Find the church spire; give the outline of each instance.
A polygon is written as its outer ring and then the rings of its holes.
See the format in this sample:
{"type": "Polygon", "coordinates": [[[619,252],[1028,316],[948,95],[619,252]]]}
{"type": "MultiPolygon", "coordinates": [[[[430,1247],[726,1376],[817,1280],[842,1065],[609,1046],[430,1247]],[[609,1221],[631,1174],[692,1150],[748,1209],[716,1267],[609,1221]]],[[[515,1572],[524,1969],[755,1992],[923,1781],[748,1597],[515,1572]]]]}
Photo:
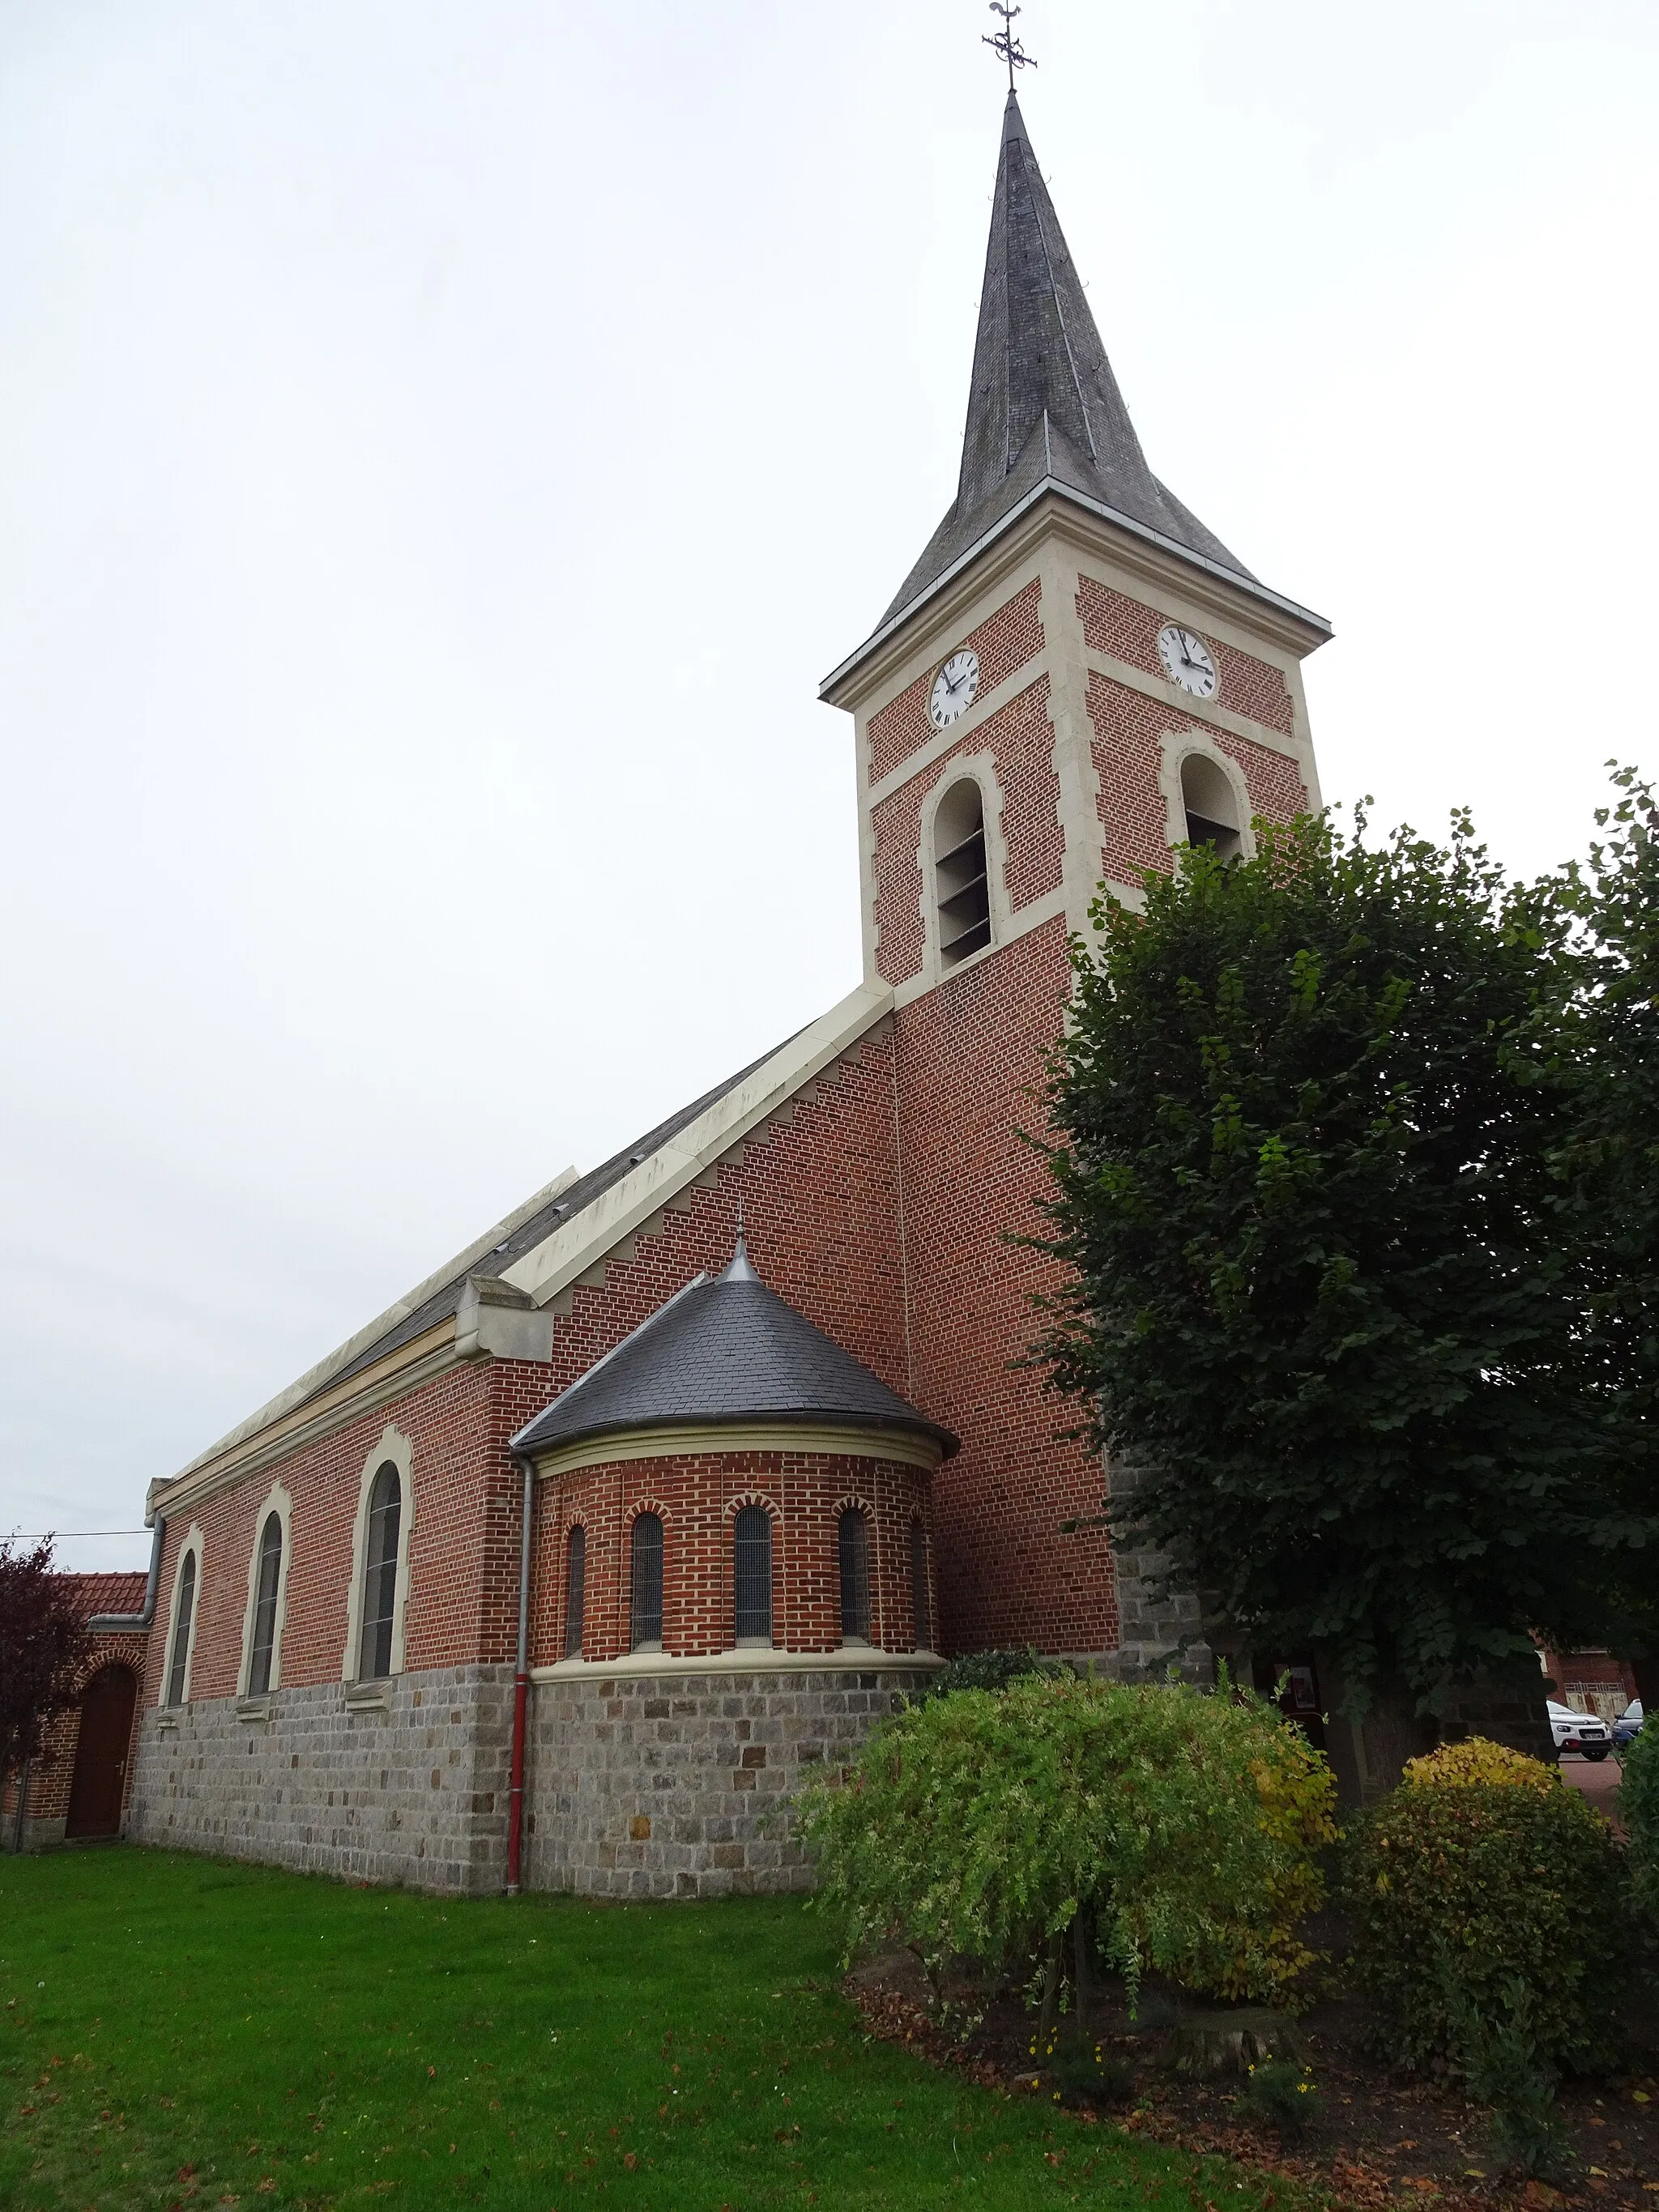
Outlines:
{"type": "Polygon", "coordinates": [[[1189,552],[1248,580],[1249,573],[1150,471],[1121,397],[1045,185],[1011,84],[1005,112],[957,496],[883,620],[896,616],[1046,480],[1083,495],[1189,552]]]}

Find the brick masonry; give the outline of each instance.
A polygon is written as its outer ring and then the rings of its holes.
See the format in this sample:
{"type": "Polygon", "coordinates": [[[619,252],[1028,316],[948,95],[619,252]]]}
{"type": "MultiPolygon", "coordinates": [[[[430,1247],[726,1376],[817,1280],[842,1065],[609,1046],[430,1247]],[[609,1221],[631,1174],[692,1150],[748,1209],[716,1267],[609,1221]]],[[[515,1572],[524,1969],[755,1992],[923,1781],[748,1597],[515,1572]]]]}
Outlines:
{"type": "Polygon", "coordinates": [[[734,1521],[739,1507],[753,1504],[766,1510],[773,1523],[773,1634],[776,1647],[794,1652],[833,1651],[841,1643],[838,1520],[844,1509],[862,1510],[869,1518],[871,1638],[885,1650],[913,1650],[916,1632],[910,1584],[912,1522],[928,1527],[930,1477],[924,1469],[898,1462],[830,1453],[750,1450],[703,1453],[613,1462],[550,1478],[544,1483],[538,1514],[532,1662],[553,1662],[566,1653],[570,1533],[584,1530],[585,1590],[581,1626],[583,1656],[591,1661],[614,1661],[629,1650],[630,1533],[636,1516],[652,1510],[663,1520],[663,1644],[671,1656],[708,1656],[730,1650],[735,1643],[734,1521]]]}
{"type": "Polygon", "coordinates": [[[173,1711],[144,1712],[127,1832],[134,1841],[263,1861],[353,1879],[465,1893],[497,1891],[503,1881],[513,1677],[508,1668],[470,1666],[406,1673],[385,1682],[386,1708],[354,1712],[341,1682],[278,1690],[270,1697],[266,1720],[240,1719],[236,1698],[198,1698],[173,1711]]]}
{"type": "MultiPolygon", "coordinates": [[[[91,1654],[76,1681],[76,1699],[47,1722],[42,1751],[29,1770],[21,1832],[17,1825],[21,1776],[16,1772],[0,1778],[0,1839],[7,1848],[17,1842],[26,1851],[49,1848],[64,1841],[79,1741],[81,1714],[79,1698],[94,1676],[111,1665],[131,1670],[137,1687],[132,1735],[126,1749],[125,1789],[130,1794],[149,1639],[144,1632],[99,1633],[94,1637],[91,1654]]],[[[143,1572],[100,1572],[64,1576],[72,1590],[76,1609],[83,1620],[101,1613],[137,1614],[142,1607],[147,1577],[143,1572]]]]}
{"type": "Polygon", "coordinates": [[[874,1653],[868,1668],[835,1668],[780,1674],[607,1674],[593,1667],[536,1683],[527,1793],[526,1879],[532,1887],[614,1897],[696,1897],[810,1887],[811,1869],[790,1827],[789,1792],[817,1761],[849,1756],[879,1718],[891,1712],[918,1681],[918,1670],[886,1664],[874,1653]]]}

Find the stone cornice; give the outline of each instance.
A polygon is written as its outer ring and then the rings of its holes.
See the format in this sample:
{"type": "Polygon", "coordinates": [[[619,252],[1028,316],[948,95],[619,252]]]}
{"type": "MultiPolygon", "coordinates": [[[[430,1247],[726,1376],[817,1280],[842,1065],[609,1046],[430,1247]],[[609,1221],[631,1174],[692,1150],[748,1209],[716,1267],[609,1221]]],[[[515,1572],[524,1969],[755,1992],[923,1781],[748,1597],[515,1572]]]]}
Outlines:
{"type": "Polygon", "coordinates": [[[823,681],[819,699],[855,711],[901,672],[924,635],[930,638],[988,586],[988,581],[1026,562],[1048,532],[1059,530],[1082,552],[1108,559],[1159,592],[1172,592],[1219,615],[1245,623],[1301,659],[1329,639],[1331,629],[1323,618],[1272,590],[1214,563],[1054,478],[1044,478],[923,594],[883,626],[823,681]]]}
{"type": "Polygon", "coordinates": [[[598,1686],[612,1678],[717,1676],[829,1672],[872,1673],[895,1671],[931,1675],[945,1665],[942,1656],[927,1651],[893,1652],[863,1644],[811,1652],[743,1647],[700,1657],[634,1651],[611,1661],[570,1659],[530,1668],[532,1682],[566,1684],[587,1681],[598,1686]]]}
{"type": "Polygon", "coordinates": [[[150,1485],[146,1510],[171,1518],[234,1482],[279,1462],[330,1432],[375,1411],[463,1363],[457,1346],[455,1317],[451,1316],[349,1382],[295,1411],[266,1429],[195,1464],[177,1478],[150,1485]]]}
{"type": "Polygon", "coordinates": [[[549,1479],[591,1468],[634,1460],[704,1455],[730,1452],[801,1452],[881,1460],[933,1470],[940,1464],[941,1452],[933,1439],[921,1435],[850,1426],[759,1421],[700,1425],[660,1426],[579,1439],[534,1459],[538,1476],[549,1479]]]}

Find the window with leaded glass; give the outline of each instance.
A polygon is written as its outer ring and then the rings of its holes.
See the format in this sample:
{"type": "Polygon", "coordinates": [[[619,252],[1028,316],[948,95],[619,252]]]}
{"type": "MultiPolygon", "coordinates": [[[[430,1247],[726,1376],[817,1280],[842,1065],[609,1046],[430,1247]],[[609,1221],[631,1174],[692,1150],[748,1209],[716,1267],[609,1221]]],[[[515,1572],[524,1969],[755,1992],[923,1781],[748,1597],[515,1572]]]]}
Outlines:
{"type": "Polygon", "coordinates": [[[659,1650],[662,1645],[664,1536],[663,1521],[654,1512],[639,1514],[633,1522],[631,1542],[631,1648],[636,1650],[659,1650]]]}
{"type": "Polygon", "coordinates": [[[839,1525],[839,1563],[841,1627],[843,1642],[868,1642],[870,1632],[869,1534],[867,1516],[860,1509],[849,1509],[841,1515],[839,1525]]]}
{"type": "Polygon", "coordinates": [[[193,1548],[185,1557],[178,1585],[167,1687],[167,1704],[170,1706],[180,1705],[184,1701],[198,1563],[193,1548]]]}
{"type": "Polygon", "coordinates": [[[575,1526],[569,1531],[568,1544],[567,1601],[564,1646],[564,1656],[568,1658],[580,1657],[584,1628],[586,1531],[582,1526],[575,1526]]]}
{"type": "Polygon", "coordinates": [[[738,1644],[772,1644],[772,1517],[763,1506],[750,1504],[739,1510],[734,1522],[734,1557],[736,1638],[738,1644]]]}
{"type": "Polygon", "coordinates": [[[915,1646],[920,1650],[930,1650],[933,1648],[927,1543],[924,1526],[918,1519],[910,1525],[910,1571],[915,1646]]]}
{"type": "Polygon", "coordinates": [[[377,1469],[370,1495],[366,1532],[365,1574],[358,1678],[365,1680],[385,1678],[391,1674],[402,1501],[400,1475],[397,1466],[388,1460],[377,1469]]]}
{"type": "Polygon", "coordinates": [[[251,1695],[264,1695],[271,1687],[278,1593],[282,1566],[283,1527],[279,1515],[274,1510],[266,1516],[260,1535],[257,1587],[247,1689],[251,1695]]]}

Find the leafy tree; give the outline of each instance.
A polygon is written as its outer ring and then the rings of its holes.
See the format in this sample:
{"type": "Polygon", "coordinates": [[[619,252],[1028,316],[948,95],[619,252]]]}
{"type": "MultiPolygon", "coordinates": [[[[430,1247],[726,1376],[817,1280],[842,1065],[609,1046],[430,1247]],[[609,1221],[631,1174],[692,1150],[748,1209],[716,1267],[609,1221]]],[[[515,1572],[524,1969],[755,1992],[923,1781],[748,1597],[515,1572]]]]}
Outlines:
{"type": "Polygon", "coordinates": [[[48,1538],[27,1551],[14,1550],[10,1540],[0,1541],[0,1776],[10,1772],[40,1753],[46,1725],[52,1717],[74,1702],[77,1679],[91,1651],[91,1639],[74,1606],[63,1577],[52,1571],[52,1545],[48,1538]]]}
{"type": "Polygon", "coordinates": [[[1101,902],[1093,946],[1077,948],[1074,1024],[1055,1061],[1051,1243],[1075,1285],[1052,1305],[1040,1353],[1095,1437],[1139,1467],[1125,1533],[1168,1554],[1173,1574],[1274,1649],[1320,1648],[1336,1662],[1352,1711],[1381,1698],[1403,1714],[1428,1706],[1448,1674],[1531,1658],[1534,1629],[1564,1649],[1595,1640],[1606,1611],[1586,1563],[1659,1526],[1630,1513],[1616,1425],[1583,1374],[1584,1265],[1561,1231],[1561,1155],[1580,1105],[1561,1033],[1583,973],[1561,883],[1510,886],[1460,816],[1443,849],[1403,830],[1376,847],[1321,818],[1258,831],[1257,857],[1230,865],[1194,848],[1173,874],[1147,876],[1144,915],[1101,902]]]}
{"type": "Polygon", "coordinates": [[[1595,817],[1607,836],[1592,845],[1588,866],[1570,866],[1560,877],[1562,903],[1580,930],[1578,986],[1549,1020],[1556,1066],[1571,1097],[1571,1126],[1553,1160],[1560,1230],[1585,1270],[1586,1318],[1579,1350],[1584,1389],[1595,1395],[1623,1452],[1621,1491],[1632,1513],[1624,1541],[1595,1563],[1609,1601],[1609,1640],[1634,1657],[1644,1701],[1659,1699],[1659,1590],[1644,1541],[1646,1504],[1656,1490],[1652,1433],[1659,1425],[1659,811],[1651,788],[1626,768],[1613,775],[1620,798],[1595,817]]]}

